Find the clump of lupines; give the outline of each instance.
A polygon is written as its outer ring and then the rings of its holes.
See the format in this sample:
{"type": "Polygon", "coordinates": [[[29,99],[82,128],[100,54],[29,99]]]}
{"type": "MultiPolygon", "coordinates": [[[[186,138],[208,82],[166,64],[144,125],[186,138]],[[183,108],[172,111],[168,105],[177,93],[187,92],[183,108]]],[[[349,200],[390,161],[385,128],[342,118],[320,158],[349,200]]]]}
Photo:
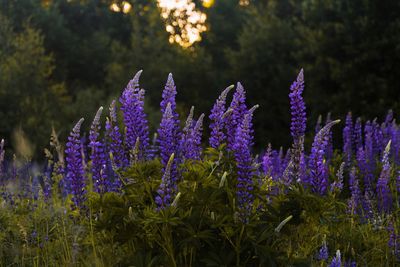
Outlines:
{"type": "Polygon", "coordinates": [[[390,147],[391,141],[389,141],[383,154],[382,163],[382,170],[378,180],[376,188],[377,192],[378,204],[378,208],[380,212],[384,212],[388,213],[390,211],[392,203],[392,199],[391,192],[389,185],[390,175],[390,166],[389,159],[390,147]]]}
{"type": "Polygon", "coordinates": [[[221,94],[218,98],[211,111],[209,118],[211,121],[210,126],[211,134],[209,140],[210,147],[217,148],[226,141],[226,136],[224,132],[225,126],[225,120],[224,115],[226,111],[226,98],[229,91],[234,87],[233,85],[226,88],[221,94]]]}
{"type": "Polygon", "coordinates": [[[240,219],[244,222],[246,222],[251,211],[253,200],[253,174],[252,165],[251,146],[253,141],[252,130],[252,119],[254,110],[259,107],[256,105],[248,111],[244,116],[243,120],[238,126],[236,131],[234,147],[234,151],[235,159],[237,163],[238,174],[237,183],[237,199],[238,203],[239,215],[240,219]]]}
{"type": "Polygon", "coordinates": [[[145,159],[145,154],[148,148],[149,144],[149,135],[148,124],[145,112],[144,111],[144,99],[145,91],[139,88],[139,78],[142,71],[139,71],[134,77],[128,84],[123,93],[120,99],[121,105],[121,109],[123,112],[124,117],[124,121],[126,128],[126,143],[129,151],[134,150],[136,142],[139,138],[139,153],[138,155],[140,159],[145,159]]]}
{"type": "Polygon", "coordinates": [[[310,168],[309,178],[305,182],[310,184],[312,191],[321,195],[325,194],[328,187],[328,174],[327,165],[324,158],[329,140],[330,130],[332,126],[340,122],[340,120],[336,120],[329,123],[321,129],[315,137],[312,146],[311,154],[309,160],[309,170],[310,168]]]}
{"type": "Polygon", "coordinates": [[[67,167],[65,185],[68,193],[72,194],[72,199],[76,207],[82,207],[85,200],[85,192],[86,194],[85,185],[85,173],[82,161],[81,149],[80,132],[81,125],[85,119],[81,118],[74,127],[69,136],[68,141],[66,145],[66,169],[67,167]]]}
{"type": "Polygon", "coordinates": [[[227,133],[227,148],[232,151],[234,151],[235,139],[237,126],[242,122],[243,118],[247,111],[247,107],[245,101],[246,100],[245,91],[243,87],[240,83],[237,83],[236,91],[235,92],[229,108],[231,111],[226,117],[226,125],[225,125],[227,133]]]}
{"type": "Polygon", "coordinates": [[[299,181],[302,176],[301,171],[301,161],[303,157],[304,143],[304,138],[306,127],[306,109],[304,101],[302,95],[304,88],[304,74],[302,68],[299,73],[295,82],[291,85],[290,90],[289,99],[290,97],[291,121],[291,126],[290,128],[293,139],[293,147],[291,151],[291,168],[287,178],[289,179],[288,184],[292,181],[299,181]]]}

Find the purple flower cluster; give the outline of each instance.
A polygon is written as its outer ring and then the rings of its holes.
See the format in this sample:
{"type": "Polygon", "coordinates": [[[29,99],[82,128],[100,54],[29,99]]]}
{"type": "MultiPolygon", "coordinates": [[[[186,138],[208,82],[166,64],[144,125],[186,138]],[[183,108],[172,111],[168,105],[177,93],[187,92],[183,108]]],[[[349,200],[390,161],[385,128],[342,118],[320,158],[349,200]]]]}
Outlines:
{"type": "Polygon", "coordinates": [[[80,129],[84,120],[82,117],[76,124],[70,134],[66,146],[66,178],[65,184],[67,193],[72,194],[72,200],[76,207],[82,207],[85,200],[85,195],[86,191],[85,186],[85,173],[82,161],[81,148],[80,133],[80,129]]]}
{"type": "Polygon", "coordinates": [[[218,98],[211,111],[209,118],[211,121],[210,126],[211,134],[209,140],[210,147],[217,148],[226,141],[226,136],[224,132],[225,125],[225,121],[224,114],[226,111],[226,106],[225,108],[227,94],[233,87],[232,85],[224,90],[218,98]]]}
{"type": "Polygon", "coordinates": [[[144,98],[145,92],[143,89],[139,89],[139,78],[142,71],[139,71],[130,82],[129,82],[120,99],[121,105],[121,109],[123,112],[124,117],[124,121],[126,128],[126,144],[129,151],[135,150],[135,145],[138,139],[139,141],[139,148],[138,155],[139,159],[145,159],[145,154],[148,148],[149,144],[149,133],[147,120],[146,115],[144,111],[144,98]]]}
{"type": "Polygon", "coordinates": [[[253,200],[253,175],[252,164],[251,147],[253,139],[252,132],[251,134],[253,112],[259,106],[255,106],[245,113],[243,120],[238,126],[236,132],[234,147],[233,146],[234,151],[235,159],[237,163],[238,174],[237,183],[237,197],[239,212],[239,216],[242,221],[246,222],[251,212],[253,200]]]}

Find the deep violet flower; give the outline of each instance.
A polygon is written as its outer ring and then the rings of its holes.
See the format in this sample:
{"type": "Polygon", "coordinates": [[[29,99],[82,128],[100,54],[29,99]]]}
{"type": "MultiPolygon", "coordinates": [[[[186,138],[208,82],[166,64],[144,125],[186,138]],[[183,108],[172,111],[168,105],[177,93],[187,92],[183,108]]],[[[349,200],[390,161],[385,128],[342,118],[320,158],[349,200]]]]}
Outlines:
{"type": "Polygon", "coordinates": [[[126,151],[124,150],[123,141],[122,135],[119,128],[117,120],[116,107],[116,102],[117,101],[113,100],[109,108],[110,115],[106,122],[106,135],[108,139],[108,150],[113,156],[114,163],[117,168],[124,168],[128,166],[129,162],[127,158],[126,151]]]}
{"type": "Polygon", "coordinates": [[[237,166],[238,177],[237,178],[237,198],[239,214],[239,217],[242,222],[247,222],[249,214],[250,216],[253,200],[253,174],[252,165],[251,146],[253,138],[251,131],[252,125],[252,119],[254,110],[259,107],[257,105],[252,108],[245,114],[243,119],[237,128],[235,141],[234,146],[234,153],[237,166]]]}
{"type": "Polygon", "coordinates": [[[166,208],[166,207],[170,206],[171,203],[176,193],[177,189],[176,181],[175,180],[173,176],[172,178],[172,170],[174,163],[174,153],[172,153],[165,168],[164,173],[162,177],[161,183],[157,191],[158,195],[156,196],[155,201],[158,207],[158,209],[166,208]]]}
{"type": "Polygon", "coordinates": [[[304,136],[306,128],[306,109],[304,101],[302,95],[304,88],[304,78],[303,69],[301,69],[299,73],[295,82],[291,85],[290,90],[289,96],[290,100],[291,118],[291,134],[293,138],[293,147],[291,150],[291,160],[290,164],[287,169],[288,172],[285,179],[289,185],[293,181],[300,181],[301,173],[301,160],[303,156],[304,146],[304,136]]]}
{"type": "Polygon", "coordinates": [[[356,157],[357,161],[357,165],[360,171],[362,177],[364,177],[364,187],[365,191],[372,191],[373,181],[373,174],[371,170],[370,171],[370,166],[367,162],[364,150],[362,147],[360,147],[357,152],[356,157]]]}
{"type": "Polygon", "coordinates": [[[341,264],[341,257],[340,250],[338,250],[337,249],[336,254],[333,258],[330,264],[329,263],[329,267],[339,267],[343,266],[341,264]]]}
{"type": "Polygon", "coordinates": [[[234,94],[229,108],[231,111],[226,117],[226,125],[225,125],[227,133],[227,148],[232,151],[234,151],[235,140],[236,132],[238,126],[243,120],[244,116],[247,112],[247,107],[245,103],[246,98],[245,95],[245,91],[242,85],[238,81],[237,85],[236,90],[234,94]]]}
{"type": "Polygon", "coordinates": [[[100,119],[103,108],[104,107],[100,107],[96,114],[91,126],[89,138],[89,146],[91,150],[90,158],[91,160],[91,168],[92,178],[94,186],[95,191],[102,194],[111,190],[111,182],[107,176],[107,156],[105,152],[105,148],[104,144],[99,139],[99,132],[101,128],[100,123],[100,119]]]}
{"type": "Polygon", "coordinates": [[[185,140],[183,152],[183,157],[186,159],[200,160],[201,152],[202,152],[201,145],[203,118],[204,120],[204,114],[201,114],[200,116],[194,125],[188,132],[187,138],[185,140]]]}
{"type": "Polygon", "coordinates": [[[364,147],[363,146],[362,130],[362,126],[361,119],[359,116],[356,120],[354,127],[353,136],[353,147],[356,153],[360,148],[364,147]]]}
{"type": "Polygon", "coordinates": [[[324,239],[323,244],[318,253],[317,258],[318,260],[323,261],[328,259],[329,255],[329,253],[327,245],[325,240],[324,239]]]}
{"type": "MultiPolygon", "coordinates": [[[[158,139],[160,151],[161,162],[165,171],[166,167],[171,155],[176,153],[178,148],[177,139],[178,141],[175,120],[172,113],[171,104],[169,103],[166,108],[161,121],[160,126],[158,130],[158,139]]],[[[172,164],[170,168],[171,174],[171,180],[175,181],[177,178],[176,164],[175,160],[172,164]]]]}
{"type": "Polygon", "coordinates": [[[143,89],[139,89],[139,79],[141,72],[140,70],[129,83],[123,92],[120,98],[121,105],[121,109],[123,113],[124,123],[126,127],[126,144],[129,151],[134,150],[136,142],[139,138],[139,151],[138,155],[139,159],[145,159],[145,154],[148,148],[149,144],[149,135],[148,124],[145,112],[144,111],[144,98],[145,92],[143,89]]]}
{"type": "Polygon", "coordinates": [[[81,148],[80,135],[80,128],[84,120],[85,119],[81,118],[74,127],[69,136],[65,151],[66,155],[66,175],[65,180],[66,191],[70,194],[72,194],[72,201],[76,207],[83,207],[83,203],[85,200],[85,195],[86,193],[85,186],[84,168],[82,162],[81,148]]]}
{"type": "Polygon", "coordinates": [[[345,123],[345,127],[343,129],[343,147],[344,159],[347,167],[349,167],[351,163],[353,150],[352,148],[353,136],[353,127],[352,116],[351,112],[349,112],[346,117],[345,123]]]}
{"type": "Polygon", "coordinates": [[[271,175],[272,177],[273,169],[273,158],[271,144],[268,144],[267,150],[266,151],[262,159],[262,168],[265,175],[270,177],[271,175]]]}
{"type": "Polygon", "coordinates": [[[383,154],[382,163],[382,170],[379,177],[376,188],[377,193],[378,209],[380,212],[384,212],[386,213],[390,212],[392,203],[392,197],[389,185],[390,177],[390,171],[391,171],[389,159],[390,147],[391,141],[389,141],[387,145],[383,154]]]}
{"type": "Polygon", "coordinates": [[[209,140],[210,147],[217,148],[226,141],[226,136],[224,132],[225,125],[225,121],[224,114],[226,110],[226,98],[229,91],[235,86],[231,85],[224,90],[218,98],[213,107],[210,114],[209,118],[211,121],[210,126],[211,134],[209,140]]]}
{"type": "Polygon", "coordinates": [[[311,184],[311,190],[315,193],[317,193],[321,195],[325,194],[328,188],[328,170],[327,165],[324,158],[326,148],[329,141],[329,136],[331,127],[336,124],[340,122],[340,120],[336,120],[329,123],[322,128],[315,137],[313,142],[310,156],[309,161],[309,167],[310,171],[309,176],[304,182],[307,184],[311,184]]]}

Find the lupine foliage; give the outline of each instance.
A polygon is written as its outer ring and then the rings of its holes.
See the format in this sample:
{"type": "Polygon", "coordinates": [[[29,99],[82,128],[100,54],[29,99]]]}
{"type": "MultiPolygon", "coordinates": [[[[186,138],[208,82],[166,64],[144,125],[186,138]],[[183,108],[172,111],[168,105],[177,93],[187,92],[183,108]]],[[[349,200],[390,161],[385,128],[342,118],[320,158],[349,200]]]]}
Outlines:
{"type": "Polygon", "coordinates": [[[319,120],[311,148],[304,146],[303,139],[307,135],[305,105],[302,97],[304,78],[302,70],[290,90],[293,146],[285,152],[283,148],[275,150],[270,143],[259,158],[253,151],[253,115],[258,105],[248,109],[245,100],[245,89],[238,83],[229,108],[225,106],[230,87],[224,90],[211,111],[211,124],[210,148],[202,147],[203,121],[205,114],[195,117],[193,107],[182,130],[175,104],[176,87],[170,74],[164,90],[161,105],[162,117],[153,146],[149,145],[147,120],[144,111],[144,90],[139,88],[138,73],[125,89],[120,99],[121,119],[115,101],[110,105],[110,114],[105,123],[104,134],[100,108],[93,121],[87,142],[81,130],[83,119],[79,120],[71,132],[64,152],[55,132],[46,151],[47,163],[42,175],[32,163],[20,161],[16,158],[9,164],[4,158],[4,141],[0,145],[0,165],[2,204],[0,211],[1,233],[0,259],[2,265],[67,266],[75,265],[96,266],[273,266],[394,266],[400,263],[399,227],[399,190],[400,130],[391,111],[381,125],[376,120],[363,123],[359,118],[355,120],[349,115],[343,128],[344,147],[333,151],[331,128],[341,126],[339,120],[327,119],[325,125],[319,120]],[[126,128],[124,135],[119,131],[126,128]]]}

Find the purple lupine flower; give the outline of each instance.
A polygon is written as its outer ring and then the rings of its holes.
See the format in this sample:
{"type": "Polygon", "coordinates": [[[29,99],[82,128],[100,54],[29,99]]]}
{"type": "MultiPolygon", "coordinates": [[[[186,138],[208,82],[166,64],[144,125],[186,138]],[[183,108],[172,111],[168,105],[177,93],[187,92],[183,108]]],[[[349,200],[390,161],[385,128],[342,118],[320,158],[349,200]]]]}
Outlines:
{"type": "Polygon", "coordinates": [[[365,191],[372,191],[373,175],[373,174],[369,168],[370,167],[369,164],[367,164],[365,153],[363,148],[361,147],[360,147],[357,152],[356,157],[357,161],[357,165],[360,171],[362,177],[364,177],[364,187],[365,191]]]}
{"type": "Polygon", "coordinates": [[[390,171],[391,171],[389,159],[390,147],[391,141],[389,141],[383,154],[382,163],[382,170],[376,186],[377,194],[378,206],[378,210],[381,212],[389,213],[391,209],[392,201],[392,197],[389,185],[390,177],[390,171]]]}
{"type": "Polygon", "coordinates": [[[192,106],[186,120],[185,125],[180,134],[180,140],[178,145],[179,147],[178,151],[180,152],[178,154],[181,156],[185,154],[186,147],[185,146],[190,136],[190,134],[194,125],[195,124],[193,120],[194,112],[194,106],[192,106]]]}
{"type": "MultiPolygon", "coordinates": [[[[171,104],[169,103],[166,108],[161,121],[160,126],[158,130],[158,140],[160,149],[160,153],[161,161],[164,171],[171,155],[172,154],[176,154],[178,147],[177,140],[178,140],[175,120],[172,113],[171,104]]],[[[171,167],[171,177],[174,182],[177,178],[176,161],[175,159],[171,167]]]]}
{"type": "Polygon", "coordinates": [[[103,143],[98,140],[101,127],[100,124],[100,119],[103,108],[104,107],[100,107],[96,114],[91,126],[89,138],[89,146],[91,150],[90,158],[92,163],[91,168],[92,177],[95,191],[102,194],[111,190],[111,182],[107,176],[107,159],[105,151],[105,147],[103,143]]]}
{"type": "Polygon", "coordinates": [[[324,157],[329,139],[330,130],[332,126],[340,122],[340,120],[336,120],[329,123],[323,127],[320,131],[315,137],[313,142],[310,156],[309,161],[309,167],[310,171],[309,176],[304,182],[307,184],[311,184],[311,190],[315,193],[317,193],[321,195],[325,194],[328,187],[328,169],[324,157]]]}
{"type": "Polygon", "coordinates": [[[302,95],[304,88],[304,78],[303,69],[301,69],[299,73],[295,82],[291,85],[289,94],[291,115],[291,126],[290,128],[293,139],[293,148],[291,151],[291,164],[289,164],[287,179],[290,179],[286,182],[290,184],[291,181],[300,181],[300,163],[304,149],[304,138],[306,127],[306,109],[304,101],[302,95]]]}
{"type": "Polygon", "coordinates": [[[359,181],[356,174],[356,170],[354,166],[350,171],[349,178],[349,188],[350,186],[351,197],[348,204],[350,213],[353,214],[357,214],[358,212],[359,205],[361,204],[361,196],[362,198],[361,191],[359,185],[359,181]]]}
{"type": "Polygon", "coordinates": [[[237,128],[235,141],[234,144],[234,152],[235,158],[237,165],[238,176],[237,181],[237,200],[239,212],[239,216],[242,222],[247,222],[248,218],[250,214],[253,201],[253,174],[252,165],[251,146],[253,138],[251,133],[253,112],[259,106],[257,105],[252,108],[245,114],[243,119],[237,128]]]}
{"type": "Polygon", "coordinates": [[[160,104],[162,114],[164,114],[166,110],[168,104],[169,102],[171,106],[171,110],[174,118],[178,123],[179,117],[178,113],[176,111],[176,102],[175,98],[177,93],[175,84],[173,78],[172,74],[170,73],[167,80],[165,87],[162,93],[162,100],[160,104]]]}
{"type": "Polygon", "coordinates": [[[69,136],[65,151],[66,155],[66,166],[67,170],[65,180],[66,178],[65,184],[67,192],[72,195],[72,200],[76,207],[83,207],[83,203],[85,200],[85,195],[86,193],[85,186],[84,168],[82,162],[81,148],[80,135],[80,128],[84,120],[85,119],[81,118],[74,127],[69,136]]]}
{"type": "Polygon", "coordinates": [[[152,142],[147,152],[147,156],[149,160],[151,160],[155,158],[159,151],[158,144],[157,146],[158,140],[158,134],[156,133],[154,133],[153,137],[152,142]]]}
{"type": "Polygon", "coordinates": [[[304,74],[302,68],[299,73],[295,82],[291,85],[290,90],[289,99],[290,97],[291,121],[291,125],[290,130],[295,144],[300,142],[300,139],[304,138],[306,127],[306,109],[304,101],[302,95],[304,88],[304,74]]]}
{"type": "Polygon", "coordinates": [[[341,267],[341,257],[340,250],[338,250],[337,249],[336,254],[333,258],[330,264],[329,263],[329,267],[341,267]]]}
{"type": "Polygon", "coordinates": [[[201,114],[199,118],[195,124],[189,131],[183,147],[184,147],[183,152],[183,157],[187,159],[200,160],[201,152],[201,147],[202,129],[204,114],[201,114]]]}
{"type": "Polygon", "coordinates": [[[356,120],[354,127],[353,136],[353,140],[354,142],[353,147],[355,150],[356,153],[359,149],[359,148],[363,147],[362,129],[362,126],[361,119],[359,116],[356,120]]]}
{"type": "Polygon", "coordinates": [[[234,94],[229,108],[233,112],[226,116],[226,120],[227,142],[227,148],[232,151],[234,151],[235,139],[236,134],[236,130],[238,126],[242,121],[244,117],[247,112],[247,107],[245,103],[246,98],[245,95],[245,91],[242,85],[238,81],[237,85],[236,90],[234,94]]]}
{"type": "Polygon", "coordinates": [[[107,119],[105,129],[106,127],[106,136],[108,137],[109,147],[108,152],[112,153],[115,166],[122,169],[128,166],[129,162],[124,149],[122,135],[119,128],[117,120],[116,107],[116,102],[117,101],[113,100],[109,108],[110,113],[110,117],[107,119]]]}
{"type": "Polygon", "coordinates": [[[325,240],[324,239],[323,244],[319,251],[317,256],[317,260],[322,261],[324,261],[328,259],[329,255],[328,248],[325,240]]]}
{"type": "Polygon", "coordinates": [[[385,144],[383,139],[383,135],[382,130],[380,126],[377,122],[377,119],[374,119],[373,123],[372,121],[372,125],[373,135],[372,133],[373,141],[373,151],[374,155],[381,155],[382,152],[385,144]]]}
{"type": "Polygon", "coordinates": [[[267,150],[264,155],[262,159],[262,165],[263,171],[266,176],[272,176],[273,172],[273,158],[271,144],[268,144],[267,150]]]}
{"type": "Polygon", "coordinates": [[[149,135],[148,124],[145,112],[144,111],[144,98],[145,92],[143,89],[139,89],[139,79],[141,72],[140,70],[129,83],[123,92],[120,98],[121,105],[121,109],[123,112],[124,123],[126,127],[126,144],[129,150],[130,151],[134,150],[137,139],[139,138],[139,153],[138,157],[141,159],[145,159],[145,154],[148,148],[149,144],[149,135]]]}
{"type": "Polygon", "coordinates": [[[224,132],[225,124],[225,118],[223,117],[226,110],[226,98],[229,91],[234,87],[233,85],[226,88],[221,94],[218,98],[211,111],[209,118],[211,121],[210,125],[211,133],[209,140],[209,143],[212,148],[217,148],[226,141],[226,137],[224,132]]]}
{"type": "Polygon", "coordinates": [[[365,138],[364,150],[366,161],[368,165],[368,170],[372,173],[374,172],[376,167],[374,149],[373,132],[373,128],[370,121],[367,121],[364,128],[365,138]]]}
{"type": "MultiPolygon", "coordinates": [[[[172,170],[174,163],[174,153],[172,153],[169,158],[165,168],[164,173],[162,177],[161,183],[157,191],[158,194],[155,199],[158,209],[162,209],[170,206],[175,195],[177,190],[176,180],[172,171],[172,170]]],[[[170,107],[166,109],[167,113],[169,108],[170,111],[170,107]]]]}
{"type": "Polygon", "coordinates": [[[364,196],[364,197],[362,200],[362,206],[364,218],[367,220],[372,220],[374,216],[373,204],[372,193],[371,191],[365,191],[364,196]]]}
{"type": "Polygon", "coordinates": [[[346,117],[345,126],[343,130],[343,150],[345,162],[347,167],[349,167],[351,163],[353,148],[352,150],[353,132],[353,127],[352,116],[351,112],[349,112],[346,117]]]}
{"type": "Polygon", "coordinates": [[[342,164],[340,166],[338,171],[337,172],[337,180],[336,180],[331,184],[330,191],[333,192],[341,192],[343,188],[343,176],[345,163],[343,161],[342,164]]]}

